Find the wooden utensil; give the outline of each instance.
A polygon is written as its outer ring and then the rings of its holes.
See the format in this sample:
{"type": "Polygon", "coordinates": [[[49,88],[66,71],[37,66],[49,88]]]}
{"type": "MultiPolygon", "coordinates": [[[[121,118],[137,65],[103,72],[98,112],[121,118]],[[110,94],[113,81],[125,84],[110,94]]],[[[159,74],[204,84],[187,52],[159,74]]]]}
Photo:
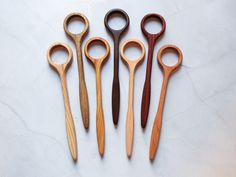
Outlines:
{"type": "Polygon", "coordinates": [[[182,62],[183,56],[181,50],[177,47],[173,45],[165,45],[159,50],[157,58],[158,62],[159,65],[162,70],[164,75],[161,91],[158,109],[156,115],[153,126],[150,144],[150,148],[149,155],[150,160],[154,160],[156,152],[157,147],[159,143],[161,127],[162,123],[162,118],[164,106],[165,99],[167,88],[168,82],[170,77],[173,73],[175,71],[180,67],[182,62]],[[178,56],[178,62],[173,66],[168,66],[163,63],[162,58],[163,54],[169,51],[170,50],[176,52],[178,56]]]}
{"type": "Polygon", "coordinates": [[[148,56],[147,61],[146,76],[143,91],[142,97],[141,114],[141,124],[142,128],[145,128],[146,126],[147,121],[148,117],[150,103],[151,87],[151,78],[152,64],[153,52],[156,41],[164,34],[166,27],[166,23],[164,19],[161,15],[157,14],[146,14],[148,15],[144,16],[141,22],[141,28],[142,32],[146,38],[148,42],[148,56]],[[157,19],[161,22],[162,28],[160,32],[156,34],[152,34],[146,31],[145,27],[145,23],[152,18],[156,18],[157,19]]]}
{"type": "Polygon", "coordinates": [[[132,39],[123,43],[123,44],[121,47],[121,57],[126,65],[128,66],[130,74],[129,81],[129,93],[128,108],[126,122],[126,149],[128,158],[130,158],[132,154],[133,145],[134,131],[134,119],[133,102],[133,98],[134,92],[133,94],[134,88],[134,74],[137,67],[137,66],[143,62],[145,54],[145,49],[143,44],[141,41],[133,39],[132,39]],[[127,49],[132,44],[140,48],[141,52],[141,56],[137,59],[134,61],[127,58],[124,53],[125,49],[127,49]]]}
{"type": "Polygon", "coordinates": [[[119,45],[120,39],[122,35],[127,29],[129,25],[129,17],[127,13],[121,9],[113,9],[108,12],[107,13],[104,19],[104,22],[105,26],[107,29],[112,35],[114,42],[114,73],[113,77],[112,96],[112,106],[113,122],[115,126],[117,126],[119,118],[120,99],[120,94],[119,75],[119,45]],[[125,19],[126,23],[122,29],[116,30],[111,28],[108,23],[111,16],[115,14],[120,14],[125,19]]]}
{"type": "Polygon", "coordinates": [[[56,43],[49,47],[47,54],[47,59],[50,66],[59,74],[61,81],[63,95],[64,99],[65,113],[66,126],[67,132],[67,136],[70,150],[72,158],[75,162],[77,159],[77,143],[75,130],[74,123],[70,107],[69,98],[67,89],[66,74],[67,69],[68,69],[72,62],[72,51],[70,47],[65,44],[61,43],[56,43]],[[63,64],[57,64],[52,61],[51,57],[52,53],[57,49],[62,49],[68,52],[68,57],[67,61],[63,64]]]}
{"type": "Polygon", "coordinates": [[[107,60],[110,52],[110,47],[108,43],[105,39],[97,37],[95,37],[90,39],[89,39],[85,45],[84,51],[87,58],[95,68],[96,76],[96,90],[97,98],[96,123],[97,139],[99,151],[100,155],[103,156],[104,152],[105,138],[105,134],[104,115],[102,103],[101,83],[101,69],[103,65],[107,60]],[[104,56],[100,58],[95,58],[89,55],[89,49],[93,44],[94,46],[97,41],[103,45],[104,45],[106,52],[104,56]]]}
{"type": "Polygon", "coordinates": [[[82,116],[83,123],[85,128],[88,129],[89,127],[89,104],[87,90],[86,84],[84,76],[84,72],[83,63],[82,57],[81,46],[83,39],[87,33],[88,31],[89,26],[89,22],[85,15],[84,15],[80,13],[71,13],[65,18],[64,23],[64,30],[67,35],[73,40],[76,46],[77,61],[79,77],[79,89],[80,101],[80,105],[82,116]],[[71,20],[77,18],[78,18],[82,20],[82,21],[85,25],[84,29],[81,33],[75,34],[71,33],[68,29],[68,26],[71,20]]]}

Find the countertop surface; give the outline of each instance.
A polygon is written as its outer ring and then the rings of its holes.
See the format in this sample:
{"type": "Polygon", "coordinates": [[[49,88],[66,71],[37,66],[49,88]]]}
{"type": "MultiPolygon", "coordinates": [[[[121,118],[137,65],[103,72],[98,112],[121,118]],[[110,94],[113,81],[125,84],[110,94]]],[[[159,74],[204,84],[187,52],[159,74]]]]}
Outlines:
{"type": "MultiPolygon", "coordinates": [[[[2,0],[0,7],[0,141],[0,177],[90,177],[94,176],[111,177],[145,176],[152,177],[236,177],[236,160],[236,35],[236,1],[232,0],[130,0],[63,0],[59,1],[53,0],[21,0],[2,0]],[[112,38],[104,27],[104,17],[107,11],[113,8],[121,8],[127,12],[130,18],[130,27],[121,42],[131,38],[136,38],[144,42],[147,51],[147,42],[140,29],[140,21],[146,13],[159,13],[165,18],[167,25],[165,35],[155,46],[152,71],[151,100],[148,123],[146,129],[142,130],[140,122],[141,99],[146,69],[147,59],[140,65],[135,74],[134,93],[134,104],[135,126],[133,154],[129,161],[126,155],[125,142],[125,122],[127,113],[129,72],[124,63],[120,59],[120,77],[121,99],[119,122],[118,127],[114,127],[112,120],[111,93],[113,74],[113,43],[112,38]],[[105,152],[104,157],[100,158],[97,147],[96,128],[96,89],[94,68],[83,55],[85,77],[88,90],[90,110],[90,127],[87,133],[84,128],[81,117],[79,98],[77,64],[74,44],[65,34],[63,27],[63,20],[70,12],[79,12],[86,15],[90,23],[90,30],[83,43],[83,48],[86,41],[91,37],[98,36],[105,38],[111,46],[111,54],[108,61],[102,69],[102,89],[105,120],[105,152]],[[75,122],[78,146],[78,161],[75,165],[71,158],[66,135],[64,107],[61,87],[58,75],[49,67],[46,57],[47,48],[54,42],[63,42],[70,45],[73,50],[73,63],[67,73],[67,78],[71,109],[75,122]],[[149,162],[149,148],[152,126],[157,109],[163,76],[156,59],[158,49],[165,44],[175,44],[182,50],[184,58],[181,69],[170,78],[164,110],[160,143],[154,163],[149,162]]],[[[98,54],[103,50],[94,48],[94,54],[98,54]]],[[[127,55],[134,56],[136,50],[132,50],[127,55]]],[[[155,24],[149,23],[150,28],[155,28],[155,24]]],[[[113,25],[123,23],[114,21],[113,25]]]]}

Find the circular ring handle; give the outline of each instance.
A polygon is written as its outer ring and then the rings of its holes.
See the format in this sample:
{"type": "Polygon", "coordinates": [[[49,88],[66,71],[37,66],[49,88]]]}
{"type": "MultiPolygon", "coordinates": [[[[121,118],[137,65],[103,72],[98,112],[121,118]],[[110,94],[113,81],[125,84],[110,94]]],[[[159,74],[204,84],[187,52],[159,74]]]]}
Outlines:
{"type": "Polygon", "coordinates": [[[64,66],[64,67],[66,70],[71,63],[72,61],[72,52],[71,48],[67,45],[63,43],[55,43],[53,44],[49,47],[49,48],[47,52],[47,56],[48,62],[52,68],[53,67],[54,69],[58,69],[58,67],[64,66]],[[64,50],[68,53],[68,57],[66,61],[64,61],[66,62],[62,64],[58,64],[53,61],[51,57],[53,52],[56,50],[54,49],[59,49],[61,48],[66,49],[64,50]]]}
{"type": "Polygon", "coordinates": [[[89,27],[89,22],[86,16],[80,13],[72,13],[68,15],[67,15],[65,19],[64,18],[64,22],[63,24],[64,30],[68,36],[69,35],[72,38],[76,38],[74,37],[79,36],[83,37],[87,32],[89,27]],[[71,32],[68,30],[68,26],[70,22],[73,18],[80,18],[85,25],[85,26],[82,32],[76,34],[71,32]]]}
{"type": "Polygon", "coordinates": [[[147,38],[149,37],[153,37],[157,39],[159,37],[165,32],[166,27],[166,23],[164,19],[161,15],[153,13],[152,14],[148,14],[144,16],[141,22],[141,29],[143,33],[147,38]],[[151,18],[157,18],[161,23],[162,27],[161,31],[155,34],[150,33],[145,29],[145,25],[148,19],[150,19],[151,18]]]}
{"type": "Polygon", "coordinates": [[[128,14],[123,10],[121,9],[113,9],[109,11],[108,11],[106,15],[105,14],[104,23],[106,27],[110,32],[114,34],[115,33],[123,33],[129,25],[129,20],[130,22],[128,14]],[[120,14],[125,19],[126,23],[123,28],[122,28],[118,30],[112,29],[109,25],[108,23],[109,19],[113,14],[120,14]]]}
{"type": "Polygon", "coordinates": [[[172,72],[179,68],[181,64],[183,59],[183,55],[181,51],[177,46],[173,45],[166,45],[164,46],[159,49],[157,57],[158,63],[164,71],[165,70],[170,70],[168,71],[172,72]],[[167,53],[169,51],[173,51],[177,53],[178,57],[178,62],[173,66],[169,66],[163,63],[162,58],[163,54],[167,53]]]}
{"type": "Polygon", "coordinates": [[[90,39],[86,42],[84,50],[85,55],[90,62],[94,64],[95,64],[96,59],[97,60],[101,60],[102,61],[107,58],[108,58],[108,56],[110,52],[110,47],[108,43],[105,39],[99,37],[95,37],[90,39]],[[89,55],[89,51],[88,53],[90,46],[97,42],[98,42],[99,42],[103,44],[105,48],[106,52],[105,52],[104,56],[103,56],[100,58],[95,58],[89,55]]]}
{"type": "Polygon", "coordinates": [[[133,60],[129,60],[125,55],[124,53],[125,49],[129,48],[129,44],[130,45],[134,44],[138,46],[138,47],[141,51],[141,55],[135,60],[137,63],[141,63],[143,61],[145,54],[145,49],[144,44],[140,41],[136,39],[131,39],[126,41],[122,44],[121,48],[121,52],[120,53],[121,57],[123,60],[124,61],[128,64],[128,62],[134,62],[133,60]]]}

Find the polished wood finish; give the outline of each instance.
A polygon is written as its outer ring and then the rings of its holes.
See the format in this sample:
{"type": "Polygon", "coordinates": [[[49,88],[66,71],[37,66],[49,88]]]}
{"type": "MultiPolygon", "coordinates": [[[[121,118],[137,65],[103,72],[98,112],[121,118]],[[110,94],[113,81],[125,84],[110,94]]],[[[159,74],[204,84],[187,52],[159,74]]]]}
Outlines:
{"type": "Polygon", "coordinates": [[[104,153],[105,139],[105,130],[104,115],[102,103],[101,81],[101,69],[103,65],[107,60],[110,52],[110,47],[108,43],[105,39],[97,37],[89,39],[86,43],[84,49],[85,55],[90,62],[95,67],[96,77],[96,86],[97,102],[96,119],[96,123],[97,139],[99,151],[99,152],[102,157],[104,153]],[[91,56],[90,56],[88,51],[89,51],[90,46],[97,42],[98,42],[102,43],[105,46],[106,50],[106,52],[104,56],[98,59],[94,58],[91,56]]]}
{"type": "Polygon", "coordinates": [[[72,51],[68,45],[61,43],[56,43],[49,47],[47,54],[47,59],[50,66],[59,74],[61,81],[63,95],[64,99],[65,113],[66,126],[68,142],[72,158],[75,162],[77,159],[77,143],[75,129],[74,123],[70,107],[69,98],[67,89],[66,74],[67,69],[68,69],[72,62],[72,51]],[[63,64],[57,64],[52,61],[51,56],[54,50],[61,48],[65,49],[68,53],[68,57],[67,61],[63,64]]]}
{"type": "Polygon", "coordinates": [[[164,77],[163,80],[160,97],[158,109],[156,115],[153,126],[150,144],[150,148],[149,155],[150,160],[154,160],[158,144],[159,144],[160,134],[162,123],[162,118],[164,106],[165,99],[167,88],[168,82],[170,77],[173,73],[175,71],[180,67],[182,62],[183,56],[181,50],[177,47],[173,45],[165,45],[159,50],[157,58],[158,62],[159,65],[163,72],[164,77]],[[178,62],[173,66],[168,66],[163,63],[162,59],[162,55],[166,52],[168,52],[168,50],[171,50],[176,52],[178,56],[178,62]]]}
{"type": "Polygon", "coordinates": [[[112,94],[112,106],[113,122],[115,126],[117,126],[119,118],[120,100],[120,93],[119,74],[119,47],[120,39],[122,35],[127,29],[129,25],[129,17],[127,13],[121,9],[112,9],[105,15],[104,22],[106,28],[111,34],[113,38],[114,42],[114,73],[113,77],[112,94]],[[109,18],[114,14],[119,14],[123,16],[126,22],[126,23],[122,29],[116,30],[111,28],[108,23],[109,22],[109,18]]]}
{"type": "Polygon", "coordinates": [[[133,106],[134,86],[134,74],[137,67],[137,66],[143,62],[145,54],[145,48],[142,42],[138,40],[134,39],[132,39],[123,43],[123,44],[121,47],[121,57],[126,65],[128,66],[130,74],[129,81],[129,91],[128,104],[128,108],[126,122],[126,150],[128,158],[130,158],[132,154],[133,147],[134,131],[134,113],[133,106]],[[136,61],[130,60],[124,55],[124,51],[132,44],[136,45],[140,48],[141,52],[141,55],[136,61]]]}
{"type": "Polygon", "coordinates": [[[89,22],[87,18],[83,14],[79,13],[71,13],[65,18],[64,23],[64,30],[67,35],[73,40],[76,46],[77,61],[79,77],[79,89],[80,107],[82,115],[83,124],[86,129],[90,128],[89,127],[89,105],[87,89],[85,80],[84,75],[84,71],[83,64],[81,47],[83,39],[87,33],[88,31],[89,26],[89,22]],[[79,18],[84,22],[85,26],[84,30],[80,33],[79,34],[75,34],[71,33],[68,29],[68,25],[73,18],[79,18]]]}
{"type": "Polygon", "coordinates": [[[141,114],[141,124],[142,128],[145,128],[146,126],[147,121],[148,117],[150,103],[151,87],[151,78],[152,64],[153,52],[156,41],[164,34],[166,27],[166,23],[164,19],[161,15],[157,14],[146,14],[148,15],[144,16],[141,22],[141,28],[142,32],[146,38],[148,42],[148,54],[147,61],[146,76],[144,84],[142,97],[141,114]],[[146,31],[145,27],[145,23],[152,18],[157,18],[161,23],[162,24],[162,28],[160,32],[156,34],[152,34],[146,31]]]}

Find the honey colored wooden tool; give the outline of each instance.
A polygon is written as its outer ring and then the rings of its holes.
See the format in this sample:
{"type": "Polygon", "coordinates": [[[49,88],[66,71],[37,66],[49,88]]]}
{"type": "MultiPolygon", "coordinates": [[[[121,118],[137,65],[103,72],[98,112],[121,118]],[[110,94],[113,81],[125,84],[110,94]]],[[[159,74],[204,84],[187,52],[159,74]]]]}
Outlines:
{"type": "Polygon", "coordinates": [[[167,88],[168,82],[170,77],[181,65],[183,57],[181,50],[177,47],[173,45],[165,45],[159,50],[157,58],[158,59],[158,63],[163,72],[164,77],[163,80],[160,97],[158,109],[156,115],[153,126],[150,144],[150,148],[149,155],[150,160],[154,160],[156,152],[157,147],[159,143],[161,127],[162,125],[162,118],[164,106],[165,99],[167,88]],[[177,53],[178,57],[178,62],[173,66],[168,66],[163,63],[162,58],[163,54],[169,51],[173,51],[177,53]]]}
{"type": "Polygon", "coordinates": [[[64,99],[65,113],[66,126],[67,134],[68,141],[71,154],[72,157],[75,162],[77,159],[77,143],[75,130],[74,123],[70,107],[69,98],[67,89],[66,74],[67,69],[68,69],[72,62],[72,51],[70,47],[64,44],[60,43],[54,43],[48,50],[47,55],[47,59],[50,66],[59,74],[61,81],[63,95],[64,99]],[[57,64],[52,61],[51,57],[52,53],[57,49],[62,49],[68,52],[68,57],[67,61],[63,64],[57,64]]]}
{"type": "Polygon", "coordinates": [[[146,38],[148,42],[148,56],[147,61],[146,76],[144,85],[142,98],[141,113],[141,124],[142,128],[145,128],[146,126],[147,121],[148,117],[150,103],[151,87],[151,78],[152,64],[153,52],[156,41],[164,34],[166,28],[166,24],[164,19],[161,15],[157,14],[146,14],[148,15],[144,16],[141,22],[141,28],[142,32],[146,38]],[[146,31],[145,27],[145,23],[152,18],[154,18],[160,21],[162,26],[162,28],[160,32],[155,34],[152,34],[146,31]]]}
{"type": "Polygon", "coordinates": [[[99,152],[102,157],[104,153],[105,139],[105,130],[104,115],[102,103],[101,81],[101,69],[103,65],[107,60],[110,52],[110,47],[108,43],[105,39],[97,37],[93,38],[91,38],[91,39],[87,41],[84,51],[87,58],[95,68],[96,76],[96,95],[97,99],[96,118],[96,125],[97,139],[99,152]],[[96,43],[100,43],[101,44],[105,47],[106,51],[104,56],[100,58],[95,58],[89,55],[89,49],[92,45],[96,45],[96,43]]]}
{"type": "Polygon", "coordinates": [[[76,46],[77,60],[78,69],[79,77],[79,91],[80,101],[80,105],[82,116],[83,123],[85,128],[88,129],[89,127],[89,105],[87,89],[85,80],[84,76],[84,72],[82,56],[81,45],[84,37],[87,33],[89,27],[89,23],[87,18],[82,14],[78,13],[72,13],[67,16],[64,21],[64,30],[67,35],[73,40],[76,46]],[[72,33],[68,30],[68,26],[70,22],[72,19],[80,19],[85,25],[84,29],[81,33],[75,34],[72,33]]]}
{"type": "Polygon", "coordinates": [[[128,108],[126,122],[126,149],[128,158],[130,158],[132,154],[133,145],[134,133],[134,113],[133,106],[134,86],[134,74],[137,67],[137,66],[143,62],[145,54],[145,49],[143,44],[141,41],[133,39],[132,39],[125,42],[124,43],[121,48],[121,57],[126,65],[128,66],[130,74],[129,79],[129,91],[128,104],[128,108]],[[141,52],[141,56],[134,61],[133,60],[129,60],[125,55],[124,52],[126,49],[127,48],[133,44],[139,48],[140,48],[141,52]]]}
{"type": "Polygon", "coordinates": [[[104,22],[106,28],[112,35],[114,42],[114,73],[113,77],[112,94],[112,106],[113,122],[115,126],[117,126],[119,118],[120,100],[120,93],[119,74],[119,45],[121,36],[122,36],[127,29],[129,25],[129,17],[127,13],[121,9],[112,9],[105,15],[104,22]],[[110,27],[108,22],[112,15],[115,15],[120,14],[124,19],[126,23],[125,24],[121,29],[113,29],[110,27]]]}

